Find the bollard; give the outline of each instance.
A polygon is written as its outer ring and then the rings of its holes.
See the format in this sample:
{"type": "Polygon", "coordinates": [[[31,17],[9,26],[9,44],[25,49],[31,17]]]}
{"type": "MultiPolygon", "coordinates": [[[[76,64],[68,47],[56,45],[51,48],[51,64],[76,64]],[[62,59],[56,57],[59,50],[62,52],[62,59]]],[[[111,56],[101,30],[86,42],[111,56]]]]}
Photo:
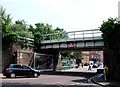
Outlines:
{"type": "Polygon", "coordinates": [[[104,80],[106,81],[107,80],[108,68],[106,64],[103,71],[104,75],[104,80]]]}

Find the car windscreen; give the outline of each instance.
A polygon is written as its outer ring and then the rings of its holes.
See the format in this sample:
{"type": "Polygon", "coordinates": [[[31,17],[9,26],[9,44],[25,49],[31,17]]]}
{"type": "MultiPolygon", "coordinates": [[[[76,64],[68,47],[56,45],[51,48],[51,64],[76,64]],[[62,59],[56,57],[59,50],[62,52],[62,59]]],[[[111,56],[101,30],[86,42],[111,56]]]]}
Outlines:
{"type": "Polygon", "coordinates": [[[13,65],[12,68],[22,68],[21,65],[13,65]]]}

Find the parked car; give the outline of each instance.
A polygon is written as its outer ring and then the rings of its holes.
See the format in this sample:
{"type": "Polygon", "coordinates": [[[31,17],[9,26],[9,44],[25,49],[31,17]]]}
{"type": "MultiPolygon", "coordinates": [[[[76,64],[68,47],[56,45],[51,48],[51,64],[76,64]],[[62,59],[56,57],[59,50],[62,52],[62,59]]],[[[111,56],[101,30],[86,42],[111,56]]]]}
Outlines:
{"type": "Polygon", "coordinates": [[[36,70],[26,65],[16,64],[11,64],[7,65],[4,69],[3,72],[2,72],[4,76],[13,78],[17,76],[31,76],[36,77],[40,76],[41,72],[38,70],[36,70]]]}

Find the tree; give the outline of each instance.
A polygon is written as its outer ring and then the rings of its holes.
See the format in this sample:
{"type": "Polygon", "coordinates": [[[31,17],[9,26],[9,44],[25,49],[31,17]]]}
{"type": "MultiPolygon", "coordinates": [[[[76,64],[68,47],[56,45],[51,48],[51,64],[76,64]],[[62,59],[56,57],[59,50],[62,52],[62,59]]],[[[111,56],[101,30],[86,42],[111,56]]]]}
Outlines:
{"type": "Polygon", "coordinates": [[[112,18],[108,18],[108,20],[103,22],[103,23],[100,28],[100,29],[103,33],[103,36],[102,34],[105,43],[105,47],[111,49],[120,49],[120,37],[119,39],[120,35],[120,24],[118,24],[117,20],[112,18]]]}
{"type": "Polygon", "coordinates": [[[29,46],[32,45],[28,43],[30,42],[25,38],[33,38],[33,36],[31,32],[29,31],[28,26],[24,20],[19,20],[14,22],[16,23],[12,23],[12,17],[11,19],[10,14],[6,14],[5,9],[3,9],[2,5],[0,8],[0,14],[2,25],[1,23],[2,27],[2,39],[3,47],[2,45],[3,49],[7,49],[8,48],[14,44],[15,44],[15,43],[26,47],[27,45],[27,48],[29,44],[29,46]],[[18,38],[20,37],[25,37],[23,38],[18,38]]]}
{"type": "Polygon", "coordinates": [[[11,33],[12,32],[13,32],[17,34],[18,35],[17,40],[17,44],[22,45],[20,46],[27,47],[31,46],[33,45],[28,43],[31,41],[26,38],[28,38],[33,39],[33,35],[31,31],[29,31],[29,27],[24,20],[18,20],[16,21],[15,22],[15,23],[11,25],[9,29],[11,33]]]}
{"type": "Polygon", "coordinates": [[[65,58],[69,57],[67,58],[71,59],[69,58],[74,59],[82,59],[82,52],[81,51],[79,52],[61,52],[61,55],[65,58]]]}
{"type": "Polygon", "coordinates": [[[52,26],[47,24],[46,25],[43,23],[37,23],[35,24],[35,28],[31,25],[29,25],[29,30],[32,34],[34,39],[34,45],[36,49],[41,43],[41,40],[43,40],[43,38],[46,39],[50,39],[48,38],[44,38],[43,35],[46,34],[53,32],[52,30],[52,26]]]}
{"type": "Polygon", "coordinates": [[[53,30],[52,25],[50,25],[46,23],[47,24],[41,23],[36,23],[34,28],[32,25],[29,25],[29,31],[32,32],[32,33],[34,37],[34,42],[35,48],[39,47],[39,45],[40,45],[42,40],[47,40],[56,39],[65,38],[65,36],[61,34],[61,35],[57,33],[64,32],[65,32],[64,29],[61,29],[57,27],[58,28],[54,29],[53,30]]]}
{"type": "Polygon", "coordinates": [[[68,37],[65,30],[63,29],[61,29],[57,27],[55,30],[55,35],[52,37],[56,39],[61,39],[68,38],[68,37]]]}
{"type": "Polygon", "coordinates": [[[9,30],[12,32],[16,32],[18,35],[19,36],[24,37],[28,38],[26,37],[32,38],[33,37],[29,31],[28,28],[28,26],[24,20],[19,20],[14,22],[16,23],[11,25],[9,30]]]}
{"type": "Polygon", "coordinates": [[[11,19],[10,14],[6,15],[5,10],[6,9],[3,9],[2,5],[0,8],[0,14],[2,25],[2,40],[3,46],[2,47],[6,49],[7,48],[12,44],[17,41],[17,34],[13,32],[10,32],[9,30],[9,26],[10,28],[12,17],[11,19]]]}
{"type": "Polygon", "coordinates": [[[61,32],[65,32],[64,29],[61,29],[57,27],[58,28],[54,29],[53,30],[52,25],[41,23],[36,23],[34,28],[32,25],[30,25],[28,26],[24,20],[19,20],[15,21],[15,23],[10,22],[12,21],[12,17],[11,19],[10,14],[6,15],[5,10],[5,8],[4,10],[2,6],[0,9],[0,15],[1,13],[0,17],[3,19],[1,19],[2,23],[1,26],[2,24],[2,39],[4,44],[3,45],[3,49],[4,47],[7,48],[14,43],[15,43],[25,46],[29,46],[29,42],[27,38],[29,38],[34,39],[34,43],[33,43],[35,47],[35,48],[39,46],[41,44],[41,40],[45,40],[58,39],[62,39],[68,36],[62,34],[61,32]],[[46,35],[47,34],[49,35],[46,35]]]}
{"type": "Polygon", "coordinates": [[[119,39],[120,35],[120,25],[117,21],[116,19],[112,18],[108,18],[108,19],[107,21],[103,21],[103,23],[100,28],[100,31],[102,31],[103,35],[102,35],[104,43],[105,48],[104,51],[105,51],[104,56],[104,64],[108,66],[109,70],[110,77],[111,76],[113,76],[117,78],[119,77],[120,69],[120,57],[119,59],[120,53],[120,37],[119,39]]]}

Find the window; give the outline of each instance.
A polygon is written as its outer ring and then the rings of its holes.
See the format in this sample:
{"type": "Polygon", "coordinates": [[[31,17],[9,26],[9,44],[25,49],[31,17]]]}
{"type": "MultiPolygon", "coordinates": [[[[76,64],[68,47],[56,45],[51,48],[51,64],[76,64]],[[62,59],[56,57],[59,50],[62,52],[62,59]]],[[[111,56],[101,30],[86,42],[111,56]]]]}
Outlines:
{"type": "Polygon", "coordinates": [[[30,69],[28,66],[22,65],[22,68],[26,69],[30,69]]]}
{"type": "Polygon", "coordinates": [[[21,65],[15,65],[12,67],[17,68],[22,68],[21,65]]]}

